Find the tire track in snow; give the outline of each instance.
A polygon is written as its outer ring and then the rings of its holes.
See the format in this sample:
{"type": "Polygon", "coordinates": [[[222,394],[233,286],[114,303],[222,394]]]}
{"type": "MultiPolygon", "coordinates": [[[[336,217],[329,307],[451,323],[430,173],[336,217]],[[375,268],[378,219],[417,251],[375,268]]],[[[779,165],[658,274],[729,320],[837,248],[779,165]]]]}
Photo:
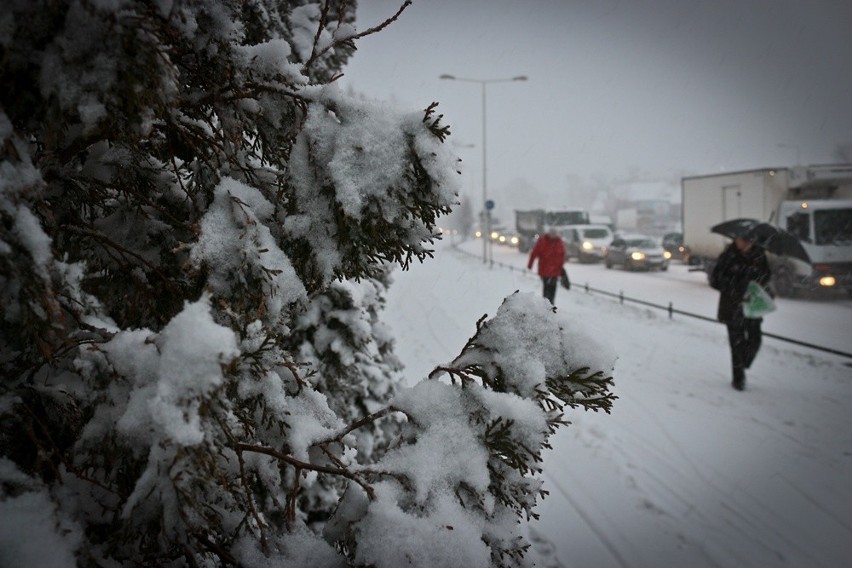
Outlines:
{"type": "MultiPolygon", "coordinates": [[[[623,568],[630,568],[631,566],[621,554],[618,549],[607,536],[605,532],[586,511],[553,476],[545,472],[544,475],[563,497],[598,539],[602,545],[618,564],[623,568]]],[[[578,486],[581,483],[577,482],[578,486]]]]}
{"type": "MultiPolygon", "coordinates": [[[[763,549],[767,554],[783,563],[790,561],[781,550],[794,551],[802,559],[807,559],[807,566],[823,566],[820,560],[800,544],[799,540],[786,536],[790,533],[779,526],[784,520],[772,506],[759,497],[743,489],[724,489],[717,480],[706,474],[706,467],[699,466],[695,461],[671,433],[666,425],[653,410],[636,397],[630,401],[656,425],[662,437],[680,458],[682,462],[701,483],[710,488],[717,497],[716,504],[725,513],[723,525],[705,522],[708,516],[696,510],[705,530],[715,533],[721,542],[727,542],[733,535],[746,534],[752,535],[753,544],[763,549]],[[752,504],[744,508],[741,504],[747,501],[752,504]],[[776,543],[784,543],[783,549],[776,543]],[[738,506],[732,506],[730,502],[735,502],[738,506]]],[[[680,496],[671,486],[671,478],[665,484],[658,477],[657,482],[682,501],[687,502],[686,498],[680,496]]],[[[637,445],[645,445],[645,450],[660,454],[645,440],[635,436],[637,445]]],[[[790,436],[784,436],[804,448],[813,449],[812,445],[790,436]]],[[[783,434],[768,424],[759,424],[777,435],[783,434]]],[[[834,517],[820,505],[813,503],[816,508],[834,519],[834,517]]],[[[653,472],[646,468],[643,472],[647,478],[653,477],[653,472]]],[[[757,422],[752,416],[749,421],[757,422]]],[[[805,499],[810,501],[807,496],[803,495],[805,499]]]]}
{"type": "MultiPolygon", "coordinates": [[[[726,565],[715,558],[716,551],[706,545],[703,538],[698,538],[685,532],[684,527],[677,523],[679,519],[691,517],[698,520],[702,527],[713,526],[715,519],[700,508],[696,507],[691,494],[685,495],[673,481],[676,479],[689,481],[690,473],[671,460],[671,456],[656,445],[628,430],[624,432],[630,440],[624,439],[617,435],[611,436],[611,443],[607,445],[610,454],[607,459],[611,461],[630,489],[638,494],[637,503],[644,509],[655,513],[660,517],[666,519],[673,533],[677,534],[680,542],[696,552],[705,562],[700,565],[721,568],[726,565]],[[652,489],[640,487],[640,480],[649,481],[656,486],[652,489]],[[637,453],[649,459],[636,460],[629,448],[640,450],[637,453]],[[668,512],[672,504],[679,506],[682,510],[675,514],[668,512]],[[660,467],[668,467],[673,473],[659,474],[660,467]],[[655,469],[641,465],[648,462],[655,464],[655,469]],[[662,499],[670,504],[662,506],[656,504],[662,499]],[[636,470],[636,475],[628,470],[636,470]]],[[[579,432],[582,444],[589,445],[581,439],[583,432],[579,432]]]]}
{"type": "MultiPolygon", "coordinates": [[[[755,534],[762,530],[774,533],[776,537],[780,537],[782,533],[758,522],[764,518],[776,518],[772,511],[767,509],[759,499],[754,499],[752,495],[746,494],[736,497],[722,487],[716,480],[705,474],[705,470],[695,462],[670,432],[667,427],[653,411],[637,399],[637,408],[649,417],[657,426],[660,433],[683,463],[704,486],[711,488],[714,494],[718,496],[717,503],[722,509],[726,510],[752,529],[748,534],[755,534]],[[744,498],[748,499],[766,513],[756,520],[742,514],[738,509],[731,507],[728,503],[728,497],[735,499],[739,502],[744,498]]],[[[713,529],[723,540],[728,538],[731,533],[737,534],[744,532],[742,524],[733,523],[727,516],[725,524],[730,530],[720,530],[721,527],[713,529]]],[[[758,544],[764,547],[767,552],[783,560],[783,555],[764,538],[760,539],[755,538],[758,544]]],[[[702,523],[706,529],[711,530],[711,523],[702,523]]],[[[782,540],[788,540],[788,544],[796,545],[791,540],[782,538],[782,540]]],[[[699,517],[706,518],[703,513],[699,517]]],[[[750,507],[749,511],[755,510],[750,507]]]]}
{"type": "Polygon", "coordinates": [[[814,500],[810,494],[802,490],[800,486],[792,481],[782,474],[778,477],[806,501],[812,505],[816,509],[820,511],[847,531],[848,531],[852,537],[852,526],[843,518],[838,516],[832,511],[823,506],[820,502],[814,500]]]}

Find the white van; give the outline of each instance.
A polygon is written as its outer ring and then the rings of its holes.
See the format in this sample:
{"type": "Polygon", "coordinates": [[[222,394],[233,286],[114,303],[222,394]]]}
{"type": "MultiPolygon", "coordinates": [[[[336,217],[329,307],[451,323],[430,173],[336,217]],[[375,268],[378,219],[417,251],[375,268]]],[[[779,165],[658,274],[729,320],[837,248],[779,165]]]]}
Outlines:
{"type": "Polygon", "coordinates": [[[607,248],[613,239],[613,233],[607,225],[590,225],[575,225],[566,227],[561,230],[562,237],[565,244],[566,259],[577,258],[579,262],[596,262],[602,260],[607,248]]]}

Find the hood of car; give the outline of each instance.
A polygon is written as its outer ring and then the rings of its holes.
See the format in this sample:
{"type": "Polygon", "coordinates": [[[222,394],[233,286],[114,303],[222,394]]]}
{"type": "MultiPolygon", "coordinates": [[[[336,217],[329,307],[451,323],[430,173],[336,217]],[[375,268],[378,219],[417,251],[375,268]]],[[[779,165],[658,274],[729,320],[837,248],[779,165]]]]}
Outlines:
{"type": "Polygon", "coordinates": [[[664,251],[663,247],[655,247],[633,246],[628,246],[626,249],[627,252],[641,252],[647,255],[663,255],[664,251]]]}

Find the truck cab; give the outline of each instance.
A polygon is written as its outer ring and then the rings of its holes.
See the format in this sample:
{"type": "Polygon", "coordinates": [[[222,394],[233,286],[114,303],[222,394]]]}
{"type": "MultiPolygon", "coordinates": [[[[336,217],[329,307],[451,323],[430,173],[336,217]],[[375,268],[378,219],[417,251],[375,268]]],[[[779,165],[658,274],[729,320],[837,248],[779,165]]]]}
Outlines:
{"type": "Polygon", "coordinates": [[[794,295],[800,289],[837,289],[852,291],[852,199],[813,199],[809,200],[787,200],[780,203],[778,209],[777,224],[797,237],[809,255],[811,262],[810,266],[781,259],[772,259],[775,283],[781,295],[794,295]]]}

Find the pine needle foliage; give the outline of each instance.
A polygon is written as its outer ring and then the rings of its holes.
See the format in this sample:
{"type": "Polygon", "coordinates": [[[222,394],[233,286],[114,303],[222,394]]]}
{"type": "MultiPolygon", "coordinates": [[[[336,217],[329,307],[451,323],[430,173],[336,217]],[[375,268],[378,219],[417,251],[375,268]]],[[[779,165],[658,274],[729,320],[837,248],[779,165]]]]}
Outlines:
{"type": "Polygon", "coordinates": [[[412,387],[404,387],[391,333],[380,321],[392,269],[431,257],[438,219],[457,203],[457,159],[445,147],[450,130],[435,106],[408,113],[342,93],[335,83],[360,38],[390,26],[411,2],[374,28],[356,32],[354,1],[194,0],[124,2],[7,0],[0,22],[0,258],[0,513],[31,511],[21,523],[57,545],[50,551],[19,547],[9,553],[23,565],[39,565],[48,552],[55,564],[87,566],[523,566],[528,547],[517,528],[542,496],[541,458],[567,407],[610,411],[612,379],[599,370],[606,362],[575,357],[572,336],[541,298],[514,294],[488,322],[483,318],[458,357],[412,387]],[[554,339],[541,351],[539,333],[554,339]]]}

